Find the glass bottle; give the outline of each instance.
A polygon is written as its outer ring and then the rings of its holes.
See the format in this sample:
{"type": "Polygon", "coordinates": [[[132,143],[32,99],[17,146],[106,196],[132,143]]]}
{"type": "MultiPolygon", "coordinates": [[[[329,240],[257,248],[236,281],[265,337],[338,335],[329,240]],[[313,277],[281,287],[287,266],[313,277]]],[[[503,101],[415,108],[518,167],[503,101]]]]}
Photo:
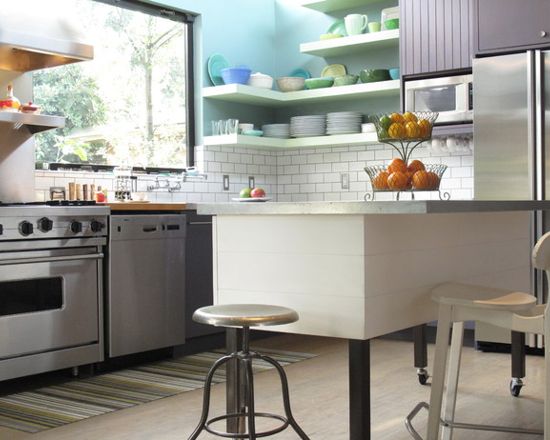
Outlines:
{"type": "Polygon", "coordinates": [[[13,86],[10,82],[7,87],[7,91],[6,95],[4,99],[0,100],[0,110],[5,111],[14,111],[12,112],[18,111],[21,105],[19,100],[14,96],[13,91],[13,86]]]}

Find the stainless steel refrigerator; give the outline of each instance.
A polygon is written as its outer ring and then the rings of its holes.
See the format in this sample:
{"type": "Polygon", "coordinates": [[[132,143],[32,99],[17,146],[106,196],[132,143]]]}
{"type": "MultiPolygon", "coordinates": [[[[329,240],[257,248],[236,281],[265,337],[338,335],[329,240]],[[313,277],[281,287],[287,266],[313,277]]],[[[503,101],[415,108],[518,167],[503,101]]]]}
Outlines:
{"type": "MultiPolygon", "coordinates": [[[[514,54],[473,59],[474,133],[474,198],[488,200],[545,200],[550,197],[550,52],[537,50],[514,54]]],[[[508,343],[511,334],[489,326],[478,325],[476,329],[476,341],[508,343]]],[[[545,231],[550,230],[550,217],[546,212],[532,214],[532,245],[545,231]]],[[[533,272],[531,278],[531,289],[537,296],[539,302],[544,302],[544,280],[541,273],[533,272]]],[[[528,346],[541,347],[543,342],[532,335],[527,338],[528,346]]]]}

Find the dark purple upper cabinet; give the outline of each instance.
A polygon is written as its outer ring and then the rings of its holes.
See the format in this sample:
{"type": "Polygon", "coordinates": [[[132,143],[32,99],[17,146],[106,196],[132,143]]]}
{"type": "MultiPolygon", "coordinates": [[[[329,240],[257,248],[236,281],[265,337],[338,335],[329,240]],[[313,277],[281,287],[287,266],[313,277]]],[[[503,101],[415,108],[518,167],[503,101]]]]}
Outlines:
{"type": "Polygon", "coordinates": [[[400,0],[400,24],[401,28],[400,45],[401,71],[403,75],[428,74],[459,69],[471,68],[471,16],[472,0],[400,0]]]}
{"type": "Polygon", "coordinates": [[[473,7],[473,41],[474,53],[482,55],[487,54],[518,51],[526,49],[546,47],[550,47],[550,0],[474,0],[473,7]]]}

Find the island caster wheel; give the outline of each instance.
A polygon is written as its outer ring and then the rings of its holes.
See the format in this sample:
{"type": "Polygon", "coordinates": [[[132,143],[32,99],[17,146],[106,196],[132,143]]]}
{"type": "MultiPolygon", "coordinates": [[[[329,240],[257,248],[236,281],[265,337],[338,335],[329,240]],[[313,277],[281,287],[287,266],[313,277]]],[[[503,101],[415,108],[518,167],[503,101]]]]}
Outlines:
{"type": "Polygon", "coordinates": [[[521,378],[512,378],[511,382],[510,383],[510,392],[512,396],[517,397],[520,395],[521,390],[523,386],[523,382],[521,378]]]}
{"type": "Polygon", "coordinates": [[[418,379],[420,384],[422,385],[426,385],[429,377],[429,375],[426,369],[422,368],[417,370],[418,379]]]}

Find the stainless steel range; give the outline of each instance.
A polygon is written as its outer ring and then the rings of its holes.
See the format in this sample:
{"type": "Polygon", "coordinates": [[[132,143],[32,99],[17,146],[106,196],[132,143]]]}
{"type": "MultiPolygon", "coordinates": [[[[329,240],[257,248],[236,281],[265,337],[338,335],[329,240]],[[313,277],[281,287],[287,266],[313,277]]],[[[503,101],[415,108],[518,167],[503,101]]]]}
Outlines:
{"type": "Polygon", "coordinates": [[[103,338],[102,297],[104,247],[107,243],[108,208],[97,206],[0,205],[0,380],[64,368],[73,367],[102,361],[104,352],[103,338]]]}

